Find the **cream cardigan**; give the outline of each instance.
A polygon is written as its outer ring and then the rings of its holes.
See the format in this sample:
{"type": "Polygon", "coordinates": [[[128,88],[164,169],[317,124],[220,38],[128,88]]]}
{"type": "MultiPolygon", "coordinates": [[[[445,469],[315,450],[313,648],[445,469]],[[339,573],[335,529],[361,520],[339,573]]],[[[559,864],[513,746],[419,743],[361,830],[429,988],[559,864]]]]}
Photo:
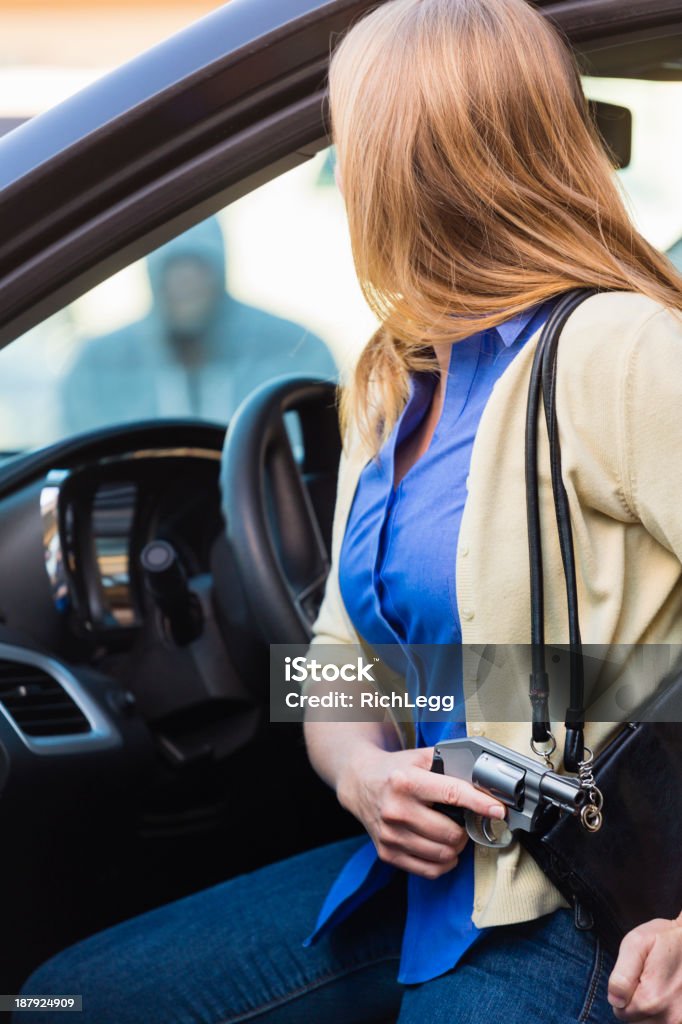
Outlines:
{"type": "MultiPolygon", "coordinates": [[[[637,293],[613,292],[591,296],[572,314],[562,334],[558,358],[557,404],[562,454],[562,472],[569,499],[574,535],[583,641],[623,653],[633,643],[679,644],[682,640],[682,319],[650,299],[637,293]]],[[[464,645],[529,644],[529,582],[524,473],[524,420],[530,368],[539,333],[535,333],[496,383],[481,420],[474,445],[457,551],[456,590],[464,645]]],[[[479,928],[531,920],[567,904],[528,855],[516,842],[502,852],[476,847],[473,921],[479,928]]],[[[313,644],[360,643],[340,595],[337,569],[340,545],[359,475],[370,455],[358,441],[348,446],[341,459],[332,545],[332,568],[314,631],[313,644]]],[[[528,754],[528,675],[513,670],[513,659],[502,674],[505,693],[523,709],[518,721],[495,721],[495,686],[477,690],[476,665],[465,673],[468,733],[486,736],[528,754]]],[[[566,607],[560,554],[554,519],[545,431],[540,432],[540,494],[545,570],[546,642],[567,643],[566,607]]],[[[597,751],[615,728],[603,721],[586,725],[586,742],[597,751]]],[[[557,721],[552,725],[561,751],[564,727],[557,721]]]]}

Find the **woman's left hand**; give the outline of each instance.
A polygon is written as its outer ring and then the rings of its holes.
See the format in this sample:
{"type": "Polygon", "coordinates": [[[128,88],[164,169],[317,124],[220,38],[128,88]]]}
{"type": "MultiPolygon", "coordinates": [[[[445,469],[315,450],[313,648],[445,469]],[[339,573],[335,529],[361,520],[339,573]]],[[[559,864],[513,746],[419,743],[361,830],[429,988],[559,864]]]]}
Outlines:
{"type": "Polygon", "coordinates": [[[682,914],[676,920],[660,919],[651,920],[629,932],[622,940],[617,960],[609,979],[608,998],[616,1018],[621,1021],[657,1024],[682,1024],[682,914]]]}

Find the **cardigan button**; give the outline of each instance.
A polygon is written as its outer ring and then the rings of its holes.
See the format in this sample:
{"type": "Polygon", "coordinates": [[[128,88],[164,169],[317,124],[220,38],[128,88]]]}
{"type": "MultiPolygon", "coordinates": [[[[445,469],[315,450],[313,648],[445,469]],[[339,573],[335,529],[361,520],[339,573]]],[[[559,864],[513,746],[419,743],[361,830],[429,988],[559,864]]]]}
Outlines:
{"type": "Polygon", "coordinates": [[[462,557],[466,557],[469,553],[469,549],[468,545],[464,544],[460,547],[460,556],[462,557]]]}
{"type": "Polygon", "coordinates": [[[471,608],[462,609],[461,615],[464,620],[469,621],[473,620],[474,616],[474,612],[471,608]]]}

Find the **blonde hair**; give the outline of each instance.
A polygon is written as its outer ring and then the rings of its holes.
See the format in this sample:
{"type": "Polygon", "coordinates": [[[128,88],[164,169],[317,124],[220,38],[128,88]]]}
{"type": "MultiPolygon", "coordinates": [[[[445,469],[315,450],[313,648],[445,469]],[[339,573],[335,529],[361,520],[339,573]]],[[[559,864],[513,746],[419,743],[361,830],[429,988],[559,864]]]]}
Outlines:
{"type": "Polygon", "coordinates": [[[329,77],[331,125],[344,192],[354,262],[361,289],[381,324],[362,351],[352,379],[342,393],[342,420],[356,422],[368,445],[376,451],[392,428],[407,397],[410,371],[437,368],[432,344],[451,343],[498,324],[519,311],[572,287],[587,286],[641,292],[673,309],[682,309],[682,279],[671,263],[636,231],[624,206],[611,162],[589,113],[574,56],[551,24],[524,0],[390,0],[355,23],[332,54],[329,77]]]}

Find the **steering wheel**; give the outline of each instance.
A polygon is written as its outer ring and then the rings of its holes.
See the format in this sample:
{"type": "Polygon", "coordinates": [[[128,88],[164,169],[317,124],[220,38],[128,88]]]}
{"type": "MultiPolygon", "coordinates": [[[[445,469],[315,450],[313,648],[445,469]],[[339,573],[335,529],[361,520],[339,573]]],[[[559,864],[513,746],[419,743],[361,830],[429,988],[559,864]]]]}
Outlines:
{"type": "Polygon", "coordinates": [[[307,643],[320,605],[329,568],[332,523],[341,440],[338,425],[335,384],[315,377],[288,376],[274,379],[256,389],[239,406],[229,426],[222,455],[221,480],[223,511],[232,555],[249,608],[261,639],[267,643],[307,643]]]}

